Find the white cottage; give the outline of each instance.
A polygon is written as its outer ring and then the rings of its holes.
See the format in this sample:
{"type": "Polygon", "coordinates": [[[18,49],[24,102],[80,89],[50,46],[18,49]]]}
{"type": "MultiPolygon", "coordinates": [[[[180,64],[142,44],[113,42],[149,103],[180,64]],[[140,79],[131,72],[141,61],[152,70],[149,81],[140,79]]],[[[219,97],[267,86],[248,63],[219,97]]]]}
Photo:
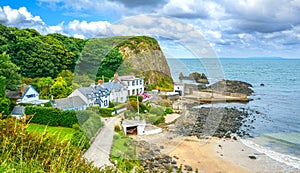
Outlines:
{"type": "Polygon", "coordinates": [[[136,95],[144,93],[144,78],[136,78],[133,74],[128,76],[118,76],[116,73],[114,79],[115,81],[117,77],[117,81],[121,82],[127,88],[128,96],[136,95]]]}
{"type": "Polygon", "coordinates": [[[39,98],[39,94],[37,90],[31,85],[26,85],[28,86],[23,86],[21,89],[21,98],[17,100],[17,104],[21,103],[30,104],[43,104],[49,102],[49,100],[40,100],[39,98]]]}

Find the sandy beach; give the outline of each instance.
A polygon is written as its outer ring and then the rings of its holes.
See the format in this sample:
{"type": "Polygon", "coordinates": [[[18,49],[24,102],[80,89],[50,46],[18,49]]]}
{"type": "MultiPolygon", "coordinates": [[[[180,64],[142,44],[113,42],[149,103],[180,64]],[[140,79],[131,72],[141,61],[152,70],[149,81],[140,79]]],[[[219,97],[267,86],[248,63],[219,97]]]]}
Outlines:
{"type": "MultiPolygon", "coordinates": [[[[278,162],[265,155],[266,154],[259,153],[255,150],[244,145],[240,140],[226,139],[222,139],[214,138],[207,140],[200,140],[195,137],[185,137],[179,145],[176,146],[173,150],[168,152],[169,155],[173,157],[176,156],[180,158],[177,161],[178,165],[188,165],[192,167],[194,171],[197,169],[201,172],[235,172],[239,173],[244,172],[267,172],[299,172],[300,170],[294,168],[278,162]],[[255,156],[257,159],[250,159],[249,156],[255,156]]],[[[172,147],[172,142],[163,145],[166,147],[172,147]]]]}

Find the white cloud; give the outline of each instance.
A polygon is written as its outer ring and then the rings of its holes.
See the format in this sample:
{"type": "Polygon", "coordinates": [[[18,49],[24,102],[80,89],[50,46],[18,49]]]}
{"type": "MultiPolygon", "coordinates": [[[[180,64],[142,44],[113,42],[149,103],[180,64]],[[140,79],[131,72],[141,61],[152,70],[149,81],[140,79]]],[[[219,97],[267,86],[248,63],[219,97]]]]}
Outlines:
{"type": "Polygon", "coordinates": [[[44,21],[39,17],[41,16],[34,16],[28,11],[26,7],[21,7],[18,9],[13,9],[9,6],[4,6],[2,9],[0,6],[0,22],[5,25],[15,27],[22,28],[20,29],[27,28],[31,28],[35,29],[41,33],[43,34],[54,33],[64,33],[63,28],[63,21],[61,24],[54,26],[47,26],[44,21]]]}
{"type": "Polygon", "coordinates": [[[69,22],[66,28],[74,35],[78,35],[77,36],[81,35],[88,38],[97,36],[101,36],[108,35],[109,29],[108,31],[108,27],[111,25],[110,23],[106,21],[91,22],[75,20],[70,22],[69,22]]]}

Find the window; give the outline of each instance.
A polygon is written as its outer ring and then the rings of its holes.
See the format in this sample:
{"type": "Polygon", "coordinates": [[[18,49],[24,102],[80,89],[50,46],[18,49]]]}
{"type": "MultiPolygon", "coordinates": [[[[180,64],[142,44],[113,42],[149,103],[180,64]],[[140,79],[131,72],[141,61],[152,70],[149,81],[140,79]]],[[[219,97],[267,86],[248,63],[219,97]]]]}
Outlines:
{"type": "Polygon", "coordinates": [[[142,80],[140,80],[140,85],[142,85],[142,80]]]}
{"type": "Polygon", "coordinates": [[[138,80],[136,80],[136,85],[138,85],[138,80]]]}
{"type": "Polygon", "coordinates": [[[136,89],[136,93],[139,94],[139,89],[136,89]]]}
{"type": "Polygon", "coordinates": [[[133,96],[135,94],[135,90],[133,88],[132,93],[133,96]]]}
{"type": "Polygon", "coordinates": [[[26,95],[27,98],[32,98],[36,96],[35,94],[29,94],[31,95],[26,95]]]}
{"type": "Polygon", "coordinates": [[[132,81],[132,86],[135,86],[135,81],[132,81]]]}
{"type": "Polygon", "coordinates": [[[108,101],[106,99],[104,102],[104,106],[108,106],[108,101]]]}
{"type": "Polygon", "coordinates": [[[128,90],[128,95],[130,95],[130,90],[128,90]]]}

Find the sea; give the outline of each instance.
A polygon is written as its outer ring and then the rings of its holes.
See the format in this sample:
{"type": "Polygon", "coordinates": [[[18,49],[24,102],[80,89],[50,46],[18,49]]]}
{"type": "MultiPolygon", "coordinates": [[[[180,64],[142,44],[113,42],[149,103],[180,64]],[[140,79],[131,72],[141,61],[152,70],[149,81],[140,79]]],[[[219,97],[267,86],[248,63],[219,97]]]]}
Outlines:
{"type": "Polygon", "coordinates": [[[179,59],[167,59],[171,72],[174,81],[179,81],[178,76],[181,71],[185,76],[192,72],[197,72],[206,74],[210,82],[213,83],[221,79],[236,80],[247,82],[253,85],[254,94],[250,96],[253,100],[246,104],[234,103],[225,103],[211,106],[221,106],[243,108],[249,109],[256,113],[255,118],[251,117],[253,121],[251,124],[254,128],[247,130],[251,137],[242,139],[242,142],[249,147],[253,148],[262,153],[263,153],[280,162],[296,168],[300,169],[300,59],[262,58],[231,58],[209,59],[200,59],[202,58],[190,59],[185,58],[179,59]]]}

